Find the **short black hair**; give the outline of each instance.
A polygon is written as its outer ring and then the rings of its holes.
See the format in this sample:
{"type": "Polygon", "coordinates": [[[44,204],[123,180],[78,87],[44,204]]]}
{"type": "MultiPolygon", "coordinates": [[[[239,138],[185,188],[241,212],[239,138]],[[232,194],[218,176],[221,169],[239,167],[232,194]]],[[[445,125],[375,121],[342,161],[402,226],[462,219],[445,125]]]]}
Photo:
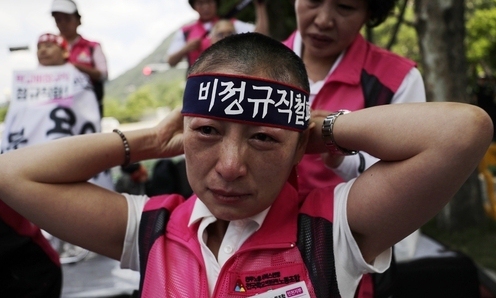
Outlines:
{"type": "MultiPolygon", "coordinates": [[[[189,3],[192,8],[194,8],[194,3],[197,1],[195,0],[188,0],[189,3]]],[[[217,7],[218,9],[220,5],[220,0],[215,0],[217,7]]]]}
{"type": "Polygon", "coordinates": [[[226,69],[231,69],[248,76],[262,76],[266,78],[286,84],[298,87],[309,92],[309,79],[303,61],[290,49],[280,42],[272,38],[262,34],[253,32],[232,35],[223,39],[206,49],[188,71],[188,75],[208,72],[210,73],[226,69]]]}
{"type": "Polygon", "coordinates": [[[370,13],[370,17],[366,25],[370,27],[375,27],[379,25],[384,22],[393,10],[398,0],[367,0],[368,9],[370,13]]]}

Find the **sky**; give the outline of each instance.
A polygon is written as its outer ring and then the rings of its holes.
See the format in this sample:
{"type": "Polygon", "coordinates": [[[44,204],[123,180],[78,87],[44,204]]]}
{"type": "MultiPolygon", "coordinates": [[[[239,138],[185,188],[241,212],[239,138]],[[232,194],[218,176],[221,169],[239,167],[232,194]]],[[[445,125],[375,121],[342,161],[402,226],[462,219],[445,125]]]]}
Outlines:
{"type": "MultiPolygon", "coordinates": [[[[87,39],[100,42],[107,59],[110,80],[114,79],[127,70],[133,67],[152,52],[166,37],[184,24],[197,18],[197,14],[189,5],[187,0],[75,0],[82,19],[82,25],[78,27],[78,32],[87,39]]],[[[0,104],[11,89],[13,70],[35,69],[38,64],[36,56],[36,44],[38,36],[46,32],[59,33],[50,11],[52,0],[0,0],[0,104]],[[10,52],[8,48],[20,46],[29,46],[29,50],[23,51],[10,52]]]]}

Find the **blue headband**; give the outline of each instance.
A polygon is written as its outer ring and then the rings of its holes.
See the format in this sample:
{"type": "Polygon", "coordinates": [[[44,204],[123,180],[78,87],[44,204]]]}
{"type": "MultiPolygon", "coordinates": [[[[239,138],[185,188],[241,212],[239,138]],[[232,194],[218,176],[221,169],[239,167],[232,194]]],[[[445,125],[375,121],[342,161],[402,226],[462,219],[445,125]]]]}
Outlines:
{"type": "Polygon", "coordinates": [[[276,82],[252,77],[211,74],[202,74],[188,76],[184,94],[182,114],[189,116],[197,116],[246,123],[256,125],[270,126],[299,131],[305,130],[308,126],[310,115],[308,99],[308,93],[301,89],[276,82]]]}

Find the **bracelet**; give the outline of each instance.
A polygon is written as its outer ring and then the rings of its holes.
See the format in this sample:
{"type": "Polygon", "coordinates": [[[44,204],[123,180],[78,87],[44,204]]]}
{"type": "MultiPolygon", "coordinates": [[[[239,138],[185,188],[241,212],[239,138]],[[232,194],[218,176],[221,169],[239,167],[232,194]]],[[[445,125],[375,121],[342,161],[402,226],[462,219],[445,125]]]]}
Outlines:
{"type": "Polygon", "coordinates": [[[127,139],[123,132],[118,129],[114,129],[113,132],[117,133],[120,137],[122,140],[124,147],[125,159],[123,165],[122,163],[122,167],[129,165],[130,161],[130,147],[127,139]]]}

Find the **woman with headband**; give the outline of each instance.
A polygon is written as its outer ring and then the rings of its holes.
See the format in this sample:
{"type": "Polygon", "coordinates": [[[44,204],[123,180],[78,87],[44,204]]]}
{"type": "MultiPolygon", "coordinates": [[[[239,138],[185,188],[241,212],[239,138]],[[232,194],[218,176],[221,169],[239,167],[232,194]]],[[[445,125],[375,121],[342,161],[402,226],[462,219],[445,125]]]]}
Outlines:
{"type": "Polygon", "coordinates": [[[492,124],[488,115],[476,106],[458,103],[424,103],[391,105],[371,108],[349,113],[338,111],[324,118],[317,110],[311,118],[308,107],[308,81],[303,63],[293,52],[277,41],[255,32],[228,37],[208,48],[190,70],[186,86],[182,111],[175,110],[156,127],[132,131],[96,134],[66,138],[49,144],[20,149],[0,156],[0,197],[5,203],[55,236],[121,261],[121,267],[141,271],[140,293],[142,297],[260,297],[298,294],[302,297],[352,297],[363,273],[385,271],[390,263],[391,246],[432,218],[450,199],[476,167],[491,141],[492,124]],[[185,153],[188,178],[195,195],[188,199],[172,194],[152,198],[115,193],[85,182],[89,177],[105,169],[142,160],[169,157],[185,153]],[[365,150],[382,159],[356,179],[335,186],[314,190],[301,200],[298,196],[295,167],[305,153],[325,152],[327,150],[365,150]],[[401,183],[407,176],[409,183],[401,183]]]}

